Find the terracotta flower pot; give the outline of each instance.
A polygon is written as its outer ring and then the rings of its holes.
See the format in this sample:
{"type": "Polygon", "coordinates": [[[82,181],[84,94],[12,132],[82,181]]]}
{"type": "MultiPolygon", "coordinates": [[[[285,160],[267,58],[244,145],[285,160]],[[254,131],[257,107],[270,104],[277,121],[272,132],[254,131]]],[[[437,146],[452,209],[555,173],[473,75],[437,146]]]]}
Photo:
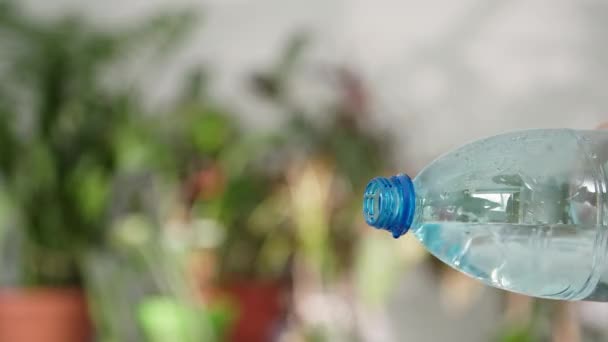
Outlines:
{"type": "Polygon", "coordinates": [[[20,289],[0,290],[0,342],[88,342],[92,340],[92,328],[84,295],[81,291],[65,289],[42,289],[20,289]]]}
{"type": "Polygon", "coordinates": [[[238,306],[238,315],[237,320],[230,333],[230,341],[236,341],[262,342],[271,341],[276,333],[285,314],[285,294],[284,287],[277,283],[252,282],[247,282],[235,283],[228,285],[223,288],[223,292],[233,298],[238,306]]]}

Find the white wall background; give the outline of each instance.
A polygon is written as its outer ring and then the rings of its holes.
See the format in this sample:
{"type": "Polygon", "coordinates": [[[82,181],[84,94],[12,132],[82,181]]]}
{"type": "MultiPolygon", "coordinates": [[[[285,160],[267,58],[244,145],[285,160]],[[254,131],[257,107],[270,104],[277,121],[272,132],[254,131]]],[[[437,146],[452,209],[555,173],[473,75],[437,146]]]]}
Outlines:
{"type": "MultiPolygon", "coordinates": [[[[187,48],[179,53],[172,67],[159,71],[149,86],[151,92],[161,99],[174,90],[180,71],[201,60],[213,66],[214,90],[232,103],[246,105],[246,98],[242,93],[242,79],[250,71],[271,63],[290,33],[304,28],[315,35],[312,58],[320,61],[341,62],[357,68],[373,87],[377,102],[377,117],[380,125],[391,128],[404,146],[404,167],[413,172],[445,150],[475,138],[513,129],[544,127],[592,128],[600,121],[608,120],[608,69],[604,63],[608,58],[608,4],[601,0],[530,0],[508,1],[466,0],[459,1],[441,0],[416,1],[408,0],[171,0],[102,0],[26,0],[31,9],[42,15],[52,15],[68,8],[81,9],[100,23],[120,23],[161,10],[183,5],[204,10],[204,23],[187,48]]],[[[248,122],[262,126],[272,123],[274,117],[254,111],[249,105],[246,112],[251,112],[248,122]]]]}

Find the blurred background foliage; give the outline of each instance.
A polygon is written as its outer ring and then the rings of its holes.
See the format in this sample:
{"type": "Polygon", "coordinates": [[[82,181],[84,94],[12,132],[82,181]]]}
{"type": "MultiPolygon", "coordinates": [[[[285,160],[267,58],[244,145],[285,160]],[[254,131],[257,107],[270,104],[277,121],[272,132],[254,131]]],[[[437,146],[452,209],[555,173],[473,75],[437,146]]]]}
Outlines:
{"type": "MultiPolygon", "coordinates": [[[[2,111],[1,154],[2,188],[10,199],[17,215],[18,224],[24,231],[23,283],[34,285],[59,285],[79,282],[78,260],[90,246],[102,245],[105,240],[105,229],[109,223],[109,205],[115,194],[112,188],[113,180],[131,163],[126,139],[136,140],[138,135],[149,134],[145,117],[133,89],[105,85],[103,78],[108,69],[138,46],[147,45],[157,48],[164,41],[172,41],[187,28],[188,18],[169,15],[163,16],[121,32],[102,32],[74,16],[46,21],[27,17],[11,2],[3,1],[0,5],[0,33],[2,37],[2,111]]],[[[148,162],[161,163],[162,157],[148,162]]]]}
{"type": "MultiPolygon", "coordinates": [[[[326,71],[316,82],[334,91],[315,111],[294,99],[294,81],[302,72],[303,56],[312,37],[305,33],[295,34],[286,44],[273,66],[249,76],[247,90],[260,101],[278,110],[285,119],[280,131],[260,132],[245,128],[230,109],[208,91],[210,65],[201,65],[184,75],[180,93],[166,106],[150,108],[136,81],[121,78],[120,71],[144,60],[162,68],[163,58],[170,56],[200,19],[188,11],[165,14],[122,27],[99,28],[76,14],[48,19],[27,15],[14,1],[0,0],[0,236],[3,270],[0,283],[5,288],[72,287],[84,289],[99,341],[196,341],[229,340],[242,341],[291,340],[332,341],[376,340],[367,321],[387,321],[385,309],[402,274],[423,262],[448,289],[441,296],[451,308],[474,306],[480,289],[430,260],[413,239],[394,241],[369,231],[360,218],[360,195],[368,179],[391,171],[393,158],[391,137],[371,124],[370,115],[373,104],[372,94],[356,71],[344,65],[323,66],[326,71]]],[[[549,339],[562,318],[550,318],[565,310],[557,304],[505,296],[505,323],[489,338],[498,341],[543,341],[549,339]]],[[[373,329],[390,329],[381,323],[373,329]]]]}

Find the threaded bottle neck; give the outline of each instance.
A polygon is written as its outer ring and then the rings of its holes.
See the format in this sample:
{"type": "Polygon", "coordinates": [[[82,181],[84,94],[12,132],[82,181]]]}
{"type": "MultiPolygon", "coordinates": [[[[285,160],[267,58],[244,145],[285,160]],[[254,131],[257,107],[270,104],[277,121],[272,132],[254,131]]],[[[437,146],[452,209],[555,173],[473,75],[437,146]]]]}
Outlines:
{"type": "Polygon", "coordinates": [[[389,178],[378,177],[371,180],[367,185],[364,196],[363,211],[364,216],[367,223],[375,228],[388,230],[396,238],[406,233],[410,227],[414,218],[415,206],[415,193],[413,184],[410,178],[404,174],[400,174],[389,178]]]}

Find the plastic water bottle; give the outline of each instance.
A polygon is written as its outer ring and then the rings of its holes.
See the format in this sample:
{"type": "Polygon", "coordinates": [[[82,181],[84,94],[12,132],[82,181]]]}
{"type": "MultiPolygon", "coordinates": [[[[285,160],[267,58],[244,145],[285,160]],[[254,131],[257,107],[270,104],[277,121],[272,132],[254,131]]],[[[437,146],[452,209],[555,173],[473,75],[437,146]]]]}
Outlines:
{"type": "Polygon", "coordinates": [[[389,178],[374,178],[367,186],[364,196],[364,216],[369,225],[390,231],[396,239],[410,230],[433,255],[454,268],[491,286],[536,297],[570,300],[608,301],[608,200],[606,166],[608,159],[608,131],[578,131],[566,129],[547,129],[522,131],[499,135],[473,142],[440,157],[424,169],[412,180],[405,173],[389,178]]]}

